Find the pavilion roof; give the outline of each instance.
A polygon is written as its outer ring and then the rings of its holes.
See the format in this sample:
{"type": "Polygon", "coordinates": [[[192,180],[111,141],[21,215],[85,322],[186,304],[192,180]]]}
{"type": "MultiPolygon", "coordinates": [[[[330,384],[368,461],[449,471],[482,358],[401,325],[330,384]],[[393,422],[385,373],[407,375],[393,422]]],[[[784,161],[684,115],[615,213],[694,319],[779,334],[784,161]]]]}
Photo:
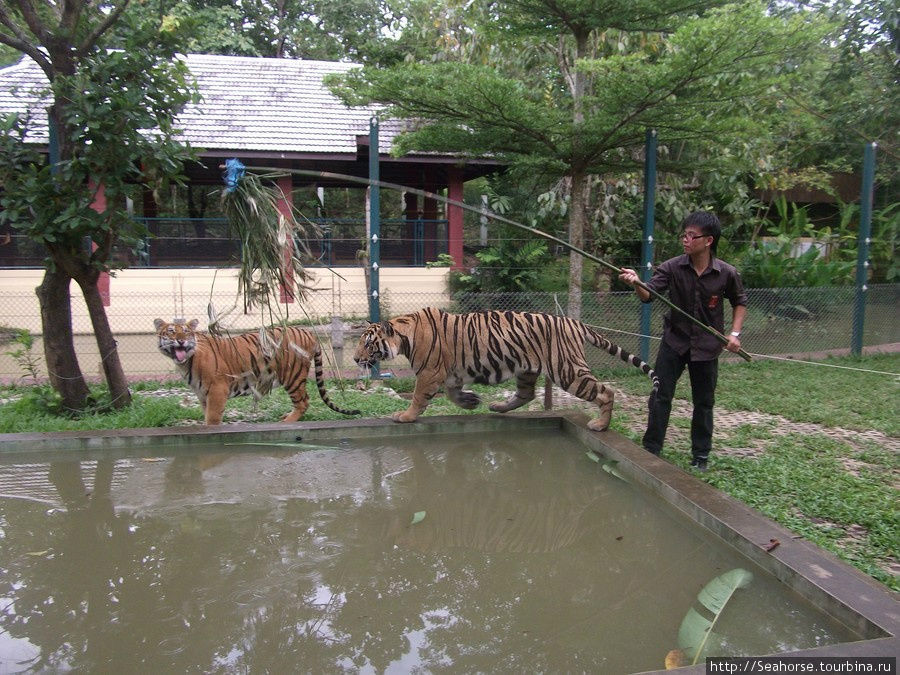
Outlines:
{"type": "MultiPolygon", "coordinates": [[[[324,86],[323,78],[330,73],[343,73],[358,66],[352,63],[200,54],[188,54],[182,57],[196,80],[202,99],[198,104],[190,104],[177,118],[177,126],[183,130],[182,138],[201,150],[211,151],[218,155],[230,152],[277,153],[356,154],[358,137],[369,133],[369,121],[378,111],[377,106],[347,107],[324,86]]],[[[34,128],[28,140],[43,144],[48,142],[46,114],[48,82],[43,72],[32,59],[25,57],[16,64],[0,70],[0,113],[31,111],[34,128]]],[[[387,153],[401,126],[395,119],[380,122],[379,135],[380,152],[387,153]]]]}

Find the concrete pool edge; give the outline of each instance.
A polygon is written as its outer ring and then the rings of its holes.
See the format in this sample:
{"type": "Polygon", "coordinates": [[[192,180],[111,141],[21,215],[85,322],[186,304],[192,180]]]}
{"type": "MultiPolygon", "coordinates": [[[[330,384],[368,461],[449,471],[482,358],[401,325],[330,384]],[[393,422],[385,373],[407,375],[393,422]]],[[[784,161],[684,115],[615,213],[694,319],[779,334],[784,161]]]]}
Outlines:
{"type": "MultiPolygon", "coordinates": [[[[858,633],[864,640],[790,653],[796,656],[896,656],[900,651],[900,605],[896,594],[858,570],[672,464],[648,453],[616,432],[593,433],[585,427],[586,415],[572,411],[498,415],[426,416],[414,424],[399,425],[385,419],[308,422],[185,427],[45,433],[0,434],[0,456],[11,458],[72,449],[74,459],[90,459],[96,454],[131,455],[148,445],[165,450],[169,444],[189,447],[232,440],[251,432],[254,441],[317,440],[373,436],[502,431],[508,428],[560,429],[600,455],[619,462],[619,471],[745,555],[823,611],[858,633]],[[773,538],[780,544],[770,551],[764,550],[773,538]]],[[[703,665],[678,670],[682,672],[706,672],[703,665]]]]}
{"type": "MultiPolygon", "coordinates": [[[[730,545],[808,600],[819,609],[852,629],[864,638],[857,642],[826,646],[778,655],[828,657],[895,656],[900,653],[900,602],[892,591],[862,572],[751,508],[663,459],[653,455],[616,432],[595,433],[588,430],[579,414],[560,414],[562,428],[605,457],[617,461],[620,472],[649,490],[730,545]],[[773,540],[778,542],[777,546],[767,551],[773,540]]],[[[705,664],[681,669],[677,672],[706,673],[705,664]]]]}

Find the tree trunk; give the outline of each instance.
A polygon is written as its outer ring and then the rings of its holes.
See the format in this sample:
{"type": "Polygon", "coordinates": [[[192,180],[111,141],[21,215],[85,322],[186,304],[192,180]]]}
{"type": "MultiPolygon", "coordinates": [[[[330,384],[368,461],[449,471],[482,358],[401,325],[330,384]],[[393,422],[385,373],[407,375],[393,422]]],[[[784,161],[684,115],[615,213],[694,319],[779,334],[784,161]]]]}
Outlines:
{"type": "MultiPolygon", "coordinates": [[[[571,184],[568,240],[571,245],[580,249],[584,249],[584,237],[586,218],[586,176],[582,171],[578,170],[572,173],[571,184]]],[[[582,307],[582,289],[583,255],[570,250],[568,305],[568,317],[580,320],[582,307]]]]}
{"type": "Polygon", "coordinates": [[[64,273],[47,270],[41,284],[36,289],[41,311],[44,351],[50,384],[60,394],[64,408],[71,411],[80,411],[84,409],[90,392],[79,366],[74,347],[73,334],[71,322],[71,302],[69,293],[70,277],[64,273]]]}
{"type": "Polygon", "coordinates": [[[131,404],[131,395],[127,379],[121,364],[117,349],[117,344],[110,327],[108,319],[97,284],[97,278],[82,280],[77,280],[82,291],[91,321],[101,360],[101,365],[109,390],[113,408],[118,409],[126,407],[131,404]]]}
{"type": "MultiPolygon", "coordinates": [[[[585,73],[577,68],[578,61],[586,56],[587,51],[589,31],[576,31],[574,35],[575,39],[575,53],[572,62],[572,71],[570,84],[573,101],[573,120],[574,124],[573,153],[576,160],[572,165],[570,174],[571,182],[569,221],[569,244],[583,250],[587,217],[586,218],[587,177],[584,171],[577,163],[582,145],[580,140],[584,118],[585,73]]],[[[570,250],[568,309],[569,317],[580,320],[582,307],[582,289],[583,255],[570,250]]]]}

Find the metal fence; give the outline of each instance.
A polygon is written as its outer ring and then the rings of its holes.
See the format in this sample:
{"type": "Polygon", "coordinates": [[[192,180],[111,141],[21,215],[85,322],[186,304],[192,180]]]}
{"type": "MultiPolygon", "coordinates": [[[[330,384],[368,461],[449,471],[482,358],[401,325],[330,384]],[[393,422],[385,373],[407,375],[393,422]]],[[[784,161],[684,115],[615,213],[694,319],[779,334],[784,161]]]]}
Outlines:
{"type": "MultiPolygon", "coordinates": [[[[752,354],[805,354],[816,351],[849,349],[853,323],[854,286],[805,288],[748,289],[748,314],[744,326],[743,347],[752,354]]],[[[381,318],[389,318],[432,305],[454,312],[495,309],[565,313],[566,294],[526,293],[468,294],[453,296],[443,293],[423,293],[412,290],[384,290],[381,297],[381,318]]],[[[157,351],[151,316],[146,314],[146,308],[165,301],[169,294],[147,293],[124,297],[119,293],[115,300],[128,306],[124,321],[120,310],[119,323],[127,327],[117,332],[118,351],[127,375],[136,379],[174,375],[174,366],[157,351]]],[[[582,321],[598,328],[615,343],[636,354],[640,354],[640,304],[633,292],[613,292],[583,295],[582,321]]],[[[900,284],[886,284],[869,286],[862,343],[867,346],[900,342],[900,284]]],[[[13,382],[25,375],[20,364],[8,353],[18,347],[8,339],[15,327],[33,322],[34,295],[0,291],[0,379],[13,382]]],[[[355,339],[367,316],[360,314],[308,322],[325,343],[331,343],[340,364],[352,368],[351,358],[355,339]]],[[[83,370],[87,376],[100,375],[100,359],[86,313],[78,310],[79,298],[73,298],[74,329],[76,334],[76,349],[83,370]]],[[[198,318],[205,327],[209,293],[183,296],[185,318],[198,318]]],[[[661,303],[652,303],[650,353],[654,357],[666,308],[661,303]]],[[[306,315],[325,317],[332,315],[333,298],[315,295],[307,302],[306,315]]],[[[236,333],[259,325],[258,317],[232,314],[226,320],[236,333]]],[[[599,350],[588,349],[589,358],[595,367],[620,367],[599,350]]],[[[32,349],[40,374],[47,374],[39,335],[32,349]]],[[[211,298],[218,308],[234,304],[234,297],[211,298]]],[[[302,320],[304,307],[293,307],[290,317],[302,320]]],[[[407,364],[399,362],[392,367],[405,368],[407,364]]],[[[731,313],[726,306],[726,326],[731,313]]]]}

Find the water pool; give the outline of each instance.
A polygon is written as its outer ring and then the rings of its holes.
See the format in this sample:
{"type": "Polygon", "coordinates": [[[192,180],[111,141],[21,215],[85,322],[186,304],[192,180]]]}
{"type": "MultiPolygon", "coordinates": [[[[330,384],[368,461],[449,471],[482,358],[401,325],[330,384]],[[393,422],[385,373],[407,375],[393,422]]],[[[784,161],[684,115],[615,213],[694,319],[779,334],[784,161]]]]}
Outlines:
{"type": "Polygon", "coordinates": [[[867,637],[821,609],[728,543],[647,489],[621,466],[591,460],[581,439],[550,418],[494,429],[463,421],[428,427],[337,425],[258,433],[234,431],[196,437],[184,445],[168,434],[103,448],[31,450],[6,454],[0,462],[0,496],[2,629],[0,670],[173,671],[459,671],[581,671],[623,673],[662,668],[667,652],[677,647],[680,625],[706,584],[730,570],[745,569],[753,579],[736,592],[716,623],[710,654],[758,655],[850,643],[867,637]]]}

